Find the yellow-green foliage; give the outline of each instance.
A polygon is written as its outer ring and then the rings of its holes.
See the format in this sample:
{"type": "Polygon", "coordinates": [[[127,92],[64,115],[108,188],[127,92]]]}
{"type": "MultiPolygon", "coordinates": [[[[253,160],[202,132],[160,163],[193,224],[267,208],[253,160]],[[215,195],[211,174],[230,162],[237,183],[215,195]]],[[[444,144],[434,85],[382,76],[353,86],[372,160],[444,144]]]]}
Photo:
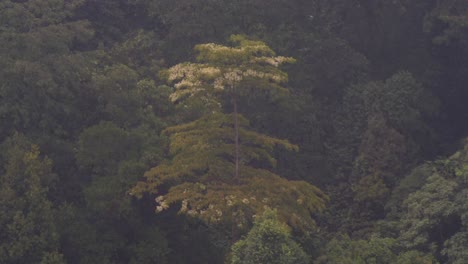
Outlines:
{"type": "Polygon", "coordinates": [[[172,102],[176,102],[185,98],[196,95],[205,97],[203,99],[211,102],[217,94],[248,92],[253,89],[258,90],[260,89],[279,92],[288,92],[281,84],[287,82],[288,78],[287,74],[277,68],[284,63],[291,63],[295,62],[294,58],[278,56],[263,42],[249,40],[244,37],[239,35],[231,36],[231,41],[237,46],[229,47],[212,43],[196,45],[195,49],[198,53],[197,59],[198,63],[184,63],[178,64],[163,72],[162,77],[166,78],[169,83],[173,84],[175,91],[171,94],[170,98],[172,102]]]}
{"type": "MultiPolygon", "coordinates": [[[[236,184],[232,184],[221,181],[222,175],[216,180],[215,178],[194,182],[188,181],[180,182],[169,189],[168,193],[157,197],[155,202],[159,203],[156,208],[157,212],[163,211],[173,204],[180,204],[179,212],[199,218],[209,223],[232,222],[242,228],[256,216],[260,214],[267,208],[278,208],[281,219],[297,229],[310,230],[314,228],[315,223],[310,213],[322,210],[327,198],[318,188],[304,181],[288,181],[266,170],[250,168],[244,170],[252,177],[244,177],[236,184]]],[[[149,179],[155,176],[150,173],[146,175],[149,179]]]]}
{"type": "Polygon", "coordinates": [[[174,158],[146,172],[146,182],[141,182],[132,190],[134,195],[140,195],[144,192],[156,193],[161,185],[175,186],[170,188],[167,194],[158,198],[157,211],[161,211],[176,203],[181,203],[180,212],[199,217],[209,222],[218,222],[222,220],[234,220],[240,227],[251,219],[252,215],[261,213],[266,207],[278,208],[282,219],[299,228],[312,228],[314,223],[309,213],[323,209],[326,197],[319,189],[303,181],[289,181],[278,176],[263,168],[256,168],[251,165],[257,161],[266,160],[271,166],[275,166],[276,160],[272,157],[271,152],[275,146],[281,146],[291,150],[298,150],[297,146],[292,144],[285,140],[278,139],[248,130],[248,121],[240,115],[240,135],[242,163],[240,167],[240,179],[235,179],[234,174],[233,154],[234,150],[232,115],[217,113],[187,124],[168,128],[165,132],[170,136],[170,152],[174,158]]]}
{"type": "Polygon", "coordinates": [[[291,58],[276,57],[273,51],[263,42],[248,40],[241,36],[234,36],[230,39],[238,46],[230,47],[213,44],[197,45],[195,49],[199,52],[198,63],[184,63],[176,65],[163,73],[170,83],[174,83],[175,92],[170,96],[170,101],[177,102],[192,96],[207,103],[206,107],[215,107],[205,116],[192,122],[167,128],[164,132],[170,139],[170,154],[172,158],[164,162],[145,173],[146,180],[138,183],[130,192],[139,198],[145,193],[160,194],[156,199],[157,204],[156,211],[160,212],[173,205],[180,206],[179,212],[199,218],[210,223],[228,223],[235,224],[241,229],[251,222],[253,217],[260,214],[267,208],[277,208],[282,220],[300,229],[309,230],[314,227],[315,222],[311,217],[311,213],[322,210],[327,198],[318,188],[304,181],[288,181],[269,171],[267,167],[276,167],[276,159],[271,155],[276,146],[297,152],[299,147],[284,140],[275,138],[251,130],[247,119],[239,114],[225,114],[221,112],[222,107],[217,95],[224,93],[234,97],[239,90],[268,89],[287,91],[280,84],[287,81],[287,74],[276,68],[282,63],[295,61],[291,58]],[[236,157],[236,129],[238,137],[239,155],[236,157]],[[237,177],[235,166],[237,157],[239,157],[239,168],[237,177]]]}

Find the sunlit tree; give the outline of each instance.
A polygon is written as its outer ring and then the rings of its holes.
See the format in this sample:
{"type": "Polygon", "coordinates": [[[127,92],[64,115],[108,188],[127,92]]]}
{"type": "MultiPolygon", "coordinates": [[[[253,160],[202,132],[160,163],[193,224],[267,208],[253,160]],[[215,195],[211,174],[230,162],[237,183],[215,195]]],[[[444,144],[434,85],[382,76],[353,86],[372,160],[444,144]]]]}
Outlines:
{"type": "Polygon", "coordinates": [[[164,73],[170,83],[174,83],[174,90],[169,99],[175,103],[184,103],[195,100],[203,101],[208,110],[204,116],[192,122],[167,128],[165,132],[170,138],[170,159],[153,168],[145,174],[146,181],[139,182],[130,192],[138,197],[146,193],[158,193],[156,210],[161,211],[173,204],[180,204],[180,213],[196,216],[208,222],[216,223],[227,221],[242,227],[251,220],[252,216],[261,212],[268,207],[277,208],[280,216],[294,226],[302,228],[311,228],[315,225],[310,213],[322,210],[327,198],[319,189],[303,181],[288,181],[267,169],[276,165],[276,160],[271,153],[277,146],[292,150],[299,148],[285,140],[275,138],[252,130],[247,119],[240,114],[237,106],[239,97],[258,92],[270,93],[275,96],[281,94],[286,95],[287,91],[281,84],[287,81],[287,75],[277,67],[285,62],[293,62],[292,58],[275,56],[274,52],[263,42],[250,40],[241,36],[234,36],[230,39],[237,45],[233,47],[210,44],[197,45],[195,49],[198,53],[198,63],[184,63],[176,65],[164,73]],[[227,114],[223,112],[227,107],[223,100],[227,96],[230,100],[233,113],[227,114]]]}

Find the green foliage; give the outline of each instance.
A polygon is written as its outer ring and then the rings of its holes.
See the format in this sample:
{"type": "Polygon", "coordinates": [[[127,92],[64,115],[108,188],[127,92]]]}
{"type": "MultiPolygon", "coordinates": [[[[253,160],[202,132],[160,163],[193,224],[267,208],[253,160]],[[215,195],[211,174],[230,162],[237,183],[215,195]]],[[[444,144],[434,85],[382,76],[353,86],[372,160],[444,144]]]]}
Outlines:
{"type": "MultiPolygon", "coordinates": [[[[74,19],[72,13],[80,1],[47,0],[43,1],[13,1],[7,0],[0,3],[0,16],[2,20],[0,30],[0,56],[2,56],[2,66],[0,72],[2,83],[0,89],[2,124],[0,132],[2,136],[11,135],[12,130],[16,129],[26,134],[38,134],[42,131],[47,130],[54,135],[63,136],[74,131],[76,122],[81,124],[86,122],[89,109],[79,109],[84,106],[75,100],[85,98],[89,95],[85,91],[88,87],[85,82],[90,79],[88,56],[71,52],[73,47],[89,40],[94,33],[86,21],[74,19]],[[68,121],[73,119],[75,123],[68,121]]],[[[94,101],[89,97],[88,105],[94,101]]]]}
{"type": "MultiPolygon", "coordinates": [[[[148,124],[159,130],[162,125],[161,116],[165,115],[170,109],[170,106],[166,99],[162,100],[168,91],[164,89],[164,86],[157,86],[153,79],[143,77],[135,70],[124,64],[117,63],[115,64],[105,65],[103,69],[93,75],[93,83],[99,94],[99,102],[105,119],[111,120],[123,127],[134,127],[142,124],[148,124]]],[[[118,51],[111,51],[109,55],[115,53],[119,56],[118,51]]],[[[105,58],[101,59],[105,62],[105,58]]]]}
{"type": "Polygon", "coordinates": [[[133,246],[131,247],[132,251],[128,253],[130,253],[131,259],[129,264],[144,264],[159,263],[164,264],[169,263],[167,260],[167,256],[169,252],[167,242],[164,236],[162,235],[160,230],[156,228],[149,228],[139,241],[133,246]]]}
{"type": "Polygon", "coordinates": [[[118,168],[118,171],[111,175],[98,175],[84,191],[85,199],[87,203],[87,208],[90,212],[94,212],[96,215],[103,214],[107,217],[111,217],[113,216],[117,218],[126,217],[132,217],[135,212],[133,211],[130,197],[126,194],[126,190],[131,186],[146,169],[146,166],[140,163],[128,161],[126,162],[122,162],[118,168]]]}
{"type": "MultiPolygon", "coordinates": [[[[348,226],[353,230],[360,230],[365,233],[370,231],[374,225],[374,221],[385,217],[385,211],[384,207],[390,198],[391,192],[409,169],[415,163],[422,153],[428,152],[432,148],[430,143],[433,136],[432,131],[428,125],[427,118],[437,110],[437,104],[435,98],[418,83],[414,76],[407,72],[398,72],[383,82],[370,82],[363,84],[356,84],[349,87],[344,92],[342,105],[339,114],[333,121],[336,134],[332,137],[335,141],[329,146],[329,155],[333,158],[332,163],[337,169],[336,174],[344,180],[352,182],[351,186],[343,188],[348,192],[352,192],[353,202],[351,207],[345,200],[341,201],[341,195],[335,198],[337,204],[341,202],[349,205],[340,208],[347,217],[340,217],[342,222],[338,226],[348,226]]],[[[338,189],[339,195],[344,190],[338,189]]]]}
{"type": "Polygon", "coordinates": [[[2,157],[5,163],[1,164],[2,172],[0,176],[0,232],[2,236],[0,243],[0,262],[5,263],[66,263],[61,260],[61,254],[57,253],[59,246],[59,237],[55,224],[56,211],[54,210],[52,202],[48,199],[48,191],[47,186],[52,184],[55,176],[52,172],[52,162],[47,158],[41,157],[37,146],[30,143],[22,136],[17,134],[2,145],[2,157]]]}
{"type": "Polygon", "coordinates": [[[442,263],[466,263],[468,204],[466,200],[468,171],[466,145],[449,158],[439,158],[455,151],[457,141],[468,133],[468,33],[466,0],[411,1],[361,0],[157,0],[1,0],[0,5],[0,198],[0,263],[220,263],[232,242],[248,231],[251,222],[269,208],[276,208],[280,220],[296,228],[297,235],[318,225],[312,239],[321,242],[305,248],[313,255],[318,251],[340,263],[360,263],[364,259],[395,263],[433,263],[432,254],[442,263]],[[132,190],[143,198],[137,202],[128,192],[146,171],[147,180],[132,190]],[[165,213],[155,215],[150,208],[154,197],[159,195],[157,208],[165,213]],[[332,196],[327,211],[322,211],[327,198],[312,182],[332,196]],[[337,240],[325,245],[341,231],[354,238],[337,240]],[[381,238],[368,236],[378,230],[381,238]],[[179,217],[177,212],[196,217],[179,217]]]}
{"type": "Polygon", "coordinates": [[[388,194],[389,190],[388,185],[392,186],[396,181],[395,177],[398,177],[402,172],[404,168],[404,161],[407,151],[405,145],[405,138],[397,131],[389,126],[382,116],[370,117],[367,130],[363,136],[359,150],[359,154],[354,163],[353,174],[360,180],[354,190],[356,194],[356,200],[360,201],[371,200],[384,200],[388,194]]]}
{"type": "Polygon", "coordinates": [[[435,264],[437,263],[434,258],[430,255],[415,251],[400,251],[397,240],[392,238],[383,238],[374,236],[367,240],[352,240],[347,236],[341,236],[330,241],[325,248],[324,255],[318,258],[315,263],[342,264],[390,264],[394,263],[403,264],[435,264]]]}
{"type": "Polygon", "coordinates": [[[409,227],[403,228],[406,232],[401,235],[403,240],[409,241],[409,247],[415,247],[429,244],[429,233],[433,227],[438,225],[442,219],[442,222],[452,216],[455,212],[455,206],[454,199],[458,185],[455,181],[448,180],[436,174],[429,177],[426,184],[419,191],[409,195],[409,196],[405,201],[405,205],[408,209],[403,224],[409,227]]]}
{"type": "Polygon", "coordinates": [[[291,264],[304,264],[309,263],[309,257],[301,248],[290,236],[290,231],[287,226],[279,221],[274,210],[266,210],[263,214],[256,219],[254,225],[245,238],[241,239],[232,246],[232,255],[230,263],[235,264],[291,264]]]}
{"type": "Polygon", "coordinates": [[[405,136],[412,135],[411,140],[419,142],[419,138],[414,135],[424,135],[428,133],[424,118],[433,114],[437,109],[437,103],[433,97],[426,91],[423,88],[409,72],[400,72],[387,79],[384,83],[376,82],[371,82],[364,85],[356,85],[349,88],[346,92],[343,101],[345,118],[343,125],[347,128],[351,129],[348,133],[355,141],[356,146],[364,133],[368,125],[372,125],[372,119],[378,120],[383,118],[384,122],[380,121],[380,126],[387,125],[405,136]]]}
{"type": "Polygon", "coordinates": [[[75,206],[67,205],[61,207],[58,221],[64,255],[69,263],[112,263],[116,264],[133,263],[167,263],[167,257],[170,251],[167,240],[163,232],[153,223],[146,223],[121,195],[118,191],[119,186],[115,190],[103,191],[100,198],[110,200],[97,202],[92,200],[92,196],[88,198],[89,205],[85,208],[79,208],[75,206]]]}
{"type": "Polygon", "coordinates": [[[409,72],[402,72],[395,74],[384,82],[371,82],[364,84],[356,84],[347,88],[344,93],[341,112],[334,120],[334,125],[336,132],[335,141],[331,150],[334,157],[339,162],[338,166],[351,170],[353,162],[370,158],[374,159],[372,166],[391,168],[395,167],[395,171],[385,173],[392,174],[400,174],[405,164],[408,164],[421,149],[431,149],[425,144],[432,133],[425,122],[425,118],[432,115],[437,109],[437,104],[435,100],[416,80],[409,72]],[[384,145],[389,148],[389,152],[376,141],[380,138],[389,139],[384,145]],[[381,161],[376,159],[382,157],[381,161]]]}
{"type": "Polygon", "coordinates": [[[76,157],[81,170],[85,173],[89,173],[87,182],[83,189],[84,208],[76,207],[63,208],[66,218],[62,219],[64,237],[69,243],[67,249],[69,258],[75,259],[76,263],[167,263],[168,246],[164,235],[155,227],[144,222],[141,212],[132,203],[132,198],[127,194],[128,190],[148,168],[147,163],[158,159],[159,145],[154,143],[159,143],[155,136],[149,133],[142,127],[131,129],[124,129],[110,122],[102,122],[85,130],[80,136],[76,157]]]}
{"type": "Polygon", "coordinates": [[[468,257],[468,255],[465,249],[468,244],[468,233],[465,231],[461,232],[459,232],[452,236],[451,238],[444,242],[444,247],[446,247],[442,250],[442,254],[446,255],[451,262],[450,263],[458,264],[462,264],[468,257]]]}
{"type": "Polygon", "coordinates": [[[425,183],[420,189],[410,194],[404,202],[404,212],[402,216],[401,239],[404,245],[408,248],[415,248],[422,249],[428,252],[432,252],[442,260],[448,261],[451,263],[462,263],[465,258],[464,254],[459,251],[460,247],[466,246],[465,240],[467,212],[466,199],[467,188],[466,183],[466,174],[462,172],[466,169],[468,148],[465,140],[464,148],[447,159],[438,161],[431,164],[432,170],[425,183]]]}
{"type": "Polygon", "coordinates": [[[401,208],[401,205],[408,195],[416,191],[422,187],[426,182],[426,178],[432,174],[432,166],[429,164],[425,164],[419,166],[415,168],[406,176],[400,181],[398,186],[393,189],[391,196],[386,206],[390,210],[392,215],[395,216],[401,208]]]}
{"type": "Polygon", "coordinates": [[[80,139],[78,145],[79,149],[77,155],[78,162],[83,168],[88,168],[97,173],[107,173],[114,170],[117,165],[122,161],[132,159],[136,159],[140,153],[142,141],[138,136],[131,134],[109,122],[103,122],[101,124],[88,128],[80,135],[80,139]]]}

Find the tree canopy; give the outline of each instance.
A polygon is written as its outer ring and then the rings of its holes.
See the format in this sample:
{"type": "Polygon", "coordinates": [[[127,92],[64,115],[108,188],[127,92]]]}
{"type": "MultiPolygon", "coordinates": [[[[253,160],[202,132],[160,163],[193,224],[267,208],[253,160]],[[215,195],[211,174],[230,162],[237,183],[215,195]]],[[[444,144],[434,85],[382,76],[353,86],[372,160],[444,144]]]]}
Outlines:
{"type": "MultiPolygon", "coordinates": [[[[274,52],[262,42],[248,40],[241,36],[232,36],[231,40],[236,41],[240,46],[234,48],[213,44],[196,45],[195,50],[199,52],[197,59],[200,63],[183,63],[172,67],[165,73],[169,82],[176,81],[173,92],[170,96],[171,101],[176,102],[183,100],[201,100],[209,110],[200,118],[192,122],[170,127],[165,130],[170,139],[170,152],[173,158],[153,168],[145,174],[146,182],[140,182],[131,193],[141,196],[143,192],[158,193],[156,211],[161,211],[176,203],[180,204],[180,212],[214,223],[226,220],[241,227],[250,222],[253,215],[260,214],[266,207],[281,208],[281,217],[296,227],[311,229],[315,224],[309,213],[321,211],[327,198],[319,189],[303,181],[289,181],[267,170],[268,166],[274,167],[277,163],[271,152],[278,146],[297,151],[298,147],[285,140],[277,139],[254,131],[250,128],[248,120],[237,112],[237,102],[233,99],[234,113],[226,114],[222,113],[225,104],[217,93],[223,93],[232,98],[240,96],[242,89],[261,90],[287,90],[279,85],[287,79],[287,74],[276,68],[283,62],[294,60],[283,57],[274,57],[274,52]]],[[[243,91],[248,95],[252,92],[243,91]]]]}
{"type": "Polygon", "coordinates": [[[109,264],[272,262],[299,263],[466,263],[468,243],[466,224],[466,189],[468,118],[468,6],[465,0],[131,0],[1,0],[0,13],[0,263],[109,264]]]}

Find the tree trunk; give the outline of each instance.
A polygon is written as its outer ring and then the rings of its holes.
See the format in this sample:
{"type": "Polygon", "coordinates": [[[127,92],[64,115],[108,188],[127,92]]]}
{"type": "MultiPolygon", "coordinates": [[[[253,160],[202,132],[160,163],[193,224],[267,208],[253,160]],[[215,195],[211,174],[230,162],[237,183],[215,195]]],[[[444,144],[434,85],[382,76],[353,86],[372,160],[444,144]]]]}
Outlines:
{"type": "Polygon", "coordinates": [[[234,117],[235,140],[235,180],[238,181],[239,179],[239,131],[238,118],[237,101],[236,94],[234,91],[233,97],[234,117]]]}
{"type": "MultiPolygon", "coordinates": [[[[240,150],[239,141],[239,131],[238,116],[237,101],[236,92],[234,91],[234,87],[231,87],[231,91],[233,91],[232,102],[233,100],[234,118],[235,142],[235,178],[234,180],[237,184],[239,181],[239,158],[240,154],[239,148],[240,150]]],[[[235,221],[235,219],[232,219],[231,228],[231,247],[239,238],[239,236],[237,228],[235,221]]]]}

